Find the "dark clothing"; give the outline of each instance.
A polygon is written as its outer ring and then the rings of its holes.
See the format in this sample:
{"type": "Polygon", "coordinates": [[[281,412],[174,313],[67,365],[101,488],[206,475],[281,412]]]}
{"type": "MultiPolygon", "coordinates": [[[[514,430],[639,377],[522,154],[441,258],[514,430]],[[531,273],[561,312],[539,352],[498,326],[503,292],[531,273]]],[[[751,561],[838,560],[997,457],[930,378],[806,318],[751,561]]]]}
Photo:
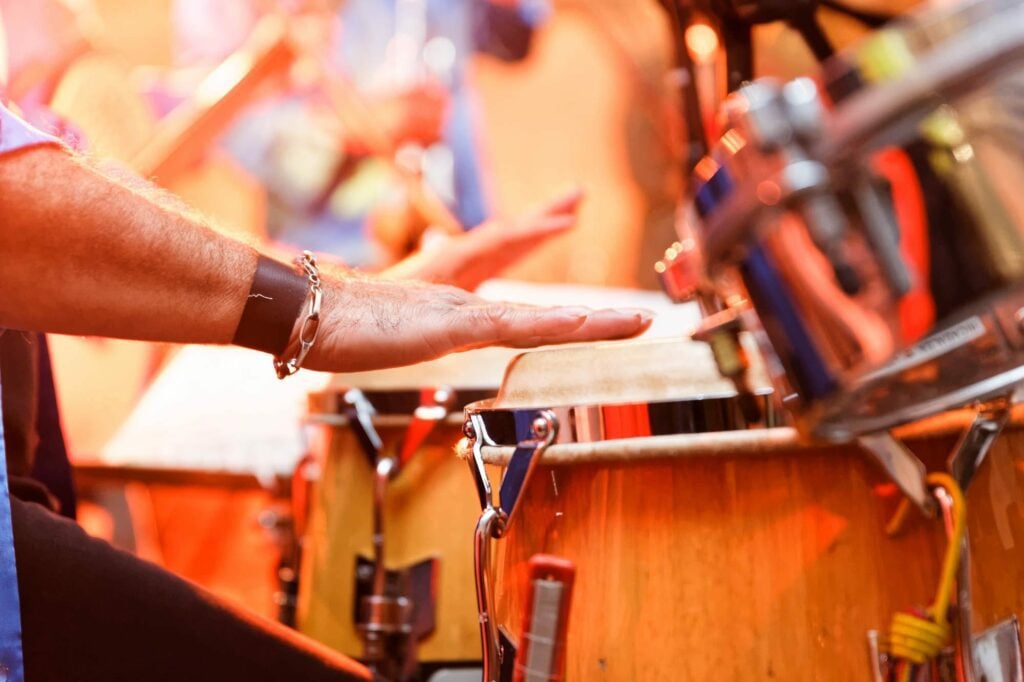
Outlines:
{"type": "Polygon", "coordinates": [[[39,334],[38,378],[39,378],[36,422],[39,441],[30,474],[33,479],[42,483],[47,488],[58,503],[60,514],[72,519],[77,517],[77,500],[73,482],[72,472],[60,420],[52,368],[45,335],[39,334]]]}
{"type": "Polygon", "coordinates": [[[44,335],[7,329],[0,334],[0,370],[3,411],[3,424],[11,492],[22,499],[42,503],[70,518],[76,518],[76,502],[70,465],[60,424],[51,365],[44,335]]]}
{"type": "Polygon", "coordinates": [[[78,525],[32,503],[11,499],[21,607],[26,680],[33,682],[227,682],[231,681],[266,682],[370,680],[369,673],[357,663],[302,638],[284,626],[231,608],[193,585],[145,561],[88,536],[78,525]]]}
{"type": "Polygon", "coordinates": [[[35,334],[13,330],[0,330],[0,370],[3,412],[3,426],[8,472],[12,478],[26,477],[30,474],[32,458],[38,443],[36,420],[37,411],[38,347],[35,334]]]}

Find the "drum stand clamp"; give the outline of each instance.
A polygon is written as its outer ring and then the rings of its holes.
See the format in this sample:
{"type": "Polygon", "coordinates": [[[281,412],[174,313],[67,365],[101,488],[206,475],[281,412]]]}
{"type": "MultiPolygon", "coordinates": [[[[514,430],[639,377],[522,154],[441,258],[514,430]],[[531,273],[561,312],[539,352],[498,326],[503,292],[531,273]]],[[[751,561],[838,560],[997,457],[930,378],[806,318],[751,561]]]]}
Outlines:
{"type": "Polygon", "coordinates": [[[484,682],[511,682],[516,647],[506,632],[500,632],[496,624],[490,572],[492,541],[504,537],[513,522],[522,494],[545,451],[557,438],[559,423],[554,413],[548,410],[537,410],[527,424],[517,420],[518,443],[502,478],[496,505],[481,449],[489,440],[482,415],[469,413],[465,426],[465,435],[472,443],[472,457],[470,464],[482,508],[475,532],[474,556],[477,598],[482,642],[484,682]]]}
{"type": "Polygon", "coordinates": [[[439,561],[435,558],[429,558],[399,570],[388,570],[385,561],[385,503],[389,485],[401,468],[423,443],[436,425],[448,417],[455,393],[449,389],[439,388],[421,393],[421,405],[415,412],[396,454],[385,453],[383,442],[373,423],[376,412],[370,400],[358,389],[349,389],[344,396],[344,412],[374,472],[373,499],[373,560],[356,557],[355,620],[364,641],[364,661],[378,676],[390,681],[404,680],[414,675],[416,668],[416,644],[423,637],[434,631],[436,602],[433,589],[439,561]]]}

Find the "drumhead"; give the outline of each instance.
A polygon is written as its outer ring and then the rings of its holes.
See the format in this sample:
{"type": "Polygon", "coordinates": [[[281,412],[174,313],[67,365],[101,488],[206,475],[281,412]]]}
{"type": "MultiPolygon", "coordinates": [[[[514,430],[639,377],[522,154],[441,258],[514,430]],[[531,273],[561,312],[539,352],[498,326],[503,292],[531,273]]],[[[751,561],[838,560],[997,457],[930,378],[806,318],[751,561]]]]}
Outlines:
{"type": "MultiPolygon", "coordinates": [[[[732,384],[719,375],[707,344],[682,338],[589,344],[535,351],[519,355],[510,365],[497,398],[466,406],[468,429],[482,444],[491,446],[515,444],[531,438],[532,424],[541,411],[551,414],[557,424],[556,443],[586,443],[656,436],[719,432],[778,425],[784,420],[774,405],[768,379],[760,360],[755,361],[751,382],[762,419],[752,423],[732,384]]],[[[744,339],[754,358],[758,358],[749,339],[744,339]]]]}
{"type": "MultiPolygon", "coordinates": [[[[677,337],[574,345],[539,350],[518,355],[509,364],[493,407],[504,408],[552,407],[570,405],[632,404],[690,399],[732,397],[736,392],[732,383],[719,374],[708,344],[687,338],[677,337]]],[[[748,337],[743,341],[752,361],[751,379],[754,390],[771,391],[771,385],[755,343],[748,337]]]]}

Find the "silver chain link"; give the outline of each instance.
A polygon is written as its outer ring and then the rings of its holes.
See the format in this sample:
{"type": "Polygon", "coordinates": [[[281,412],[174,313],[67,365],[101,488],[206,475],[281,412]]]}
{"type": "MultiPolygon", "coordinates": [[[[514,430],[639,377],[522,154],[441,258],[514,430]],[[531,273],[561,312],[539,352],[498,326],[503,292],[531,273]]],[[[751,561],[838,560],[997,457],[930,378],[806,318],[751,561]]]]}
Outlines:
{"type": "MultiPolygon", "coordinates": [[[[302,321],[297,339],[298,347],[293,357],[287,360],[279,358],[274,358],[274,367],[278,378],[283,379],[294,374],[299,370],[315,343],[319,332],[321,310],[323,295],[320,276],[315,255],[308,250],[303,252],[296,260],[296,264],[306,276],[310,287],[309,306],[302,321]]],[[[290,349],[295,344],[289,344],[290,349]]]]}

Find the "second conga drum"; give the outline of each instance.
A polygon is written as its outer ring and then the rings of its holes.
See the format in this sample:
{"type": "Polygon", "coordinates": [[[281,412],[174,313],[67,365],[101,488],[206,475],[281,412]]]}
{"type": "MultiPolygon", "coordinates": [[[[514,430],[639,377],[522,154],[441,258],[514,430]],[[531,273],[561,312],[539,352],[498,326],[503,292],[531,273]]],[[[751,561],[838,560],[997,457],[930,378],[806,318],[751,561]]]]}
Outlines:
{"type": "MultiPolygon", "coordinates": [[[[749,428],[728,395],[728,386],[717,377],[708,347],[680,339],[559,349],[525,354],[511,364],[498,399],[466,409],[479,446],[473,459],[486,461],[493,486],[509,463],[515,441],[523,448],[523,434],[510,438],[515,426],[545,413],[558,422],[557,435],[533,469],[496,539],[491,540],[483,594],[493,593],[493,612],[486,615],[513,650],[523,641],[529,560],[537,554],[553,555],[576,565],[568,627],[565,680],[872,680],[867,632],[886,629],[895,610],[930,602],[937,583],[944,541],[941,523],[914,523],[900,537],[888,538],[884,531],[900,494],[863,452],[856,448],[801,444],[792,428],[749,428]]],[[[511,653],[507,648],[500,656],[503,681],[511,653]]],[[[947,437],[935,453],[946,453],[954,440],[947,437]]]]}
{"type": "Polygon", "coordinates": [[[374,469],[346,412],[346,398],[353,387],[374,411],[372,422],[382,441],[382,453],[397,453],[407,438],[417,410],[435,410],[438,390],[448,393],[446,413],[401,467],[387,489],[384,506],[384,560],[389,570],[410,570],[421,578],[424,564],[432,564],[427,580],[433,603],[432,631],[419,641],[417,657],[423,663],[479,661],[480,651],[473,585],[472,551],[467,534],[479,512],[464,465],[452,452],[461,435],[462,408],[467,402],[496,393],[504,368],[514,352],[501,349],[482,349],[407,368],[336,376],[327,391],[310,397],[310,418],[314,423],[312,449],[319,472],[313,483],[300,580],[298,623],[300,631],[352,657],[363,658],[364,644],[357,626],[359,570],[365,584],[373,554],[373,503],[374,469]]]}

